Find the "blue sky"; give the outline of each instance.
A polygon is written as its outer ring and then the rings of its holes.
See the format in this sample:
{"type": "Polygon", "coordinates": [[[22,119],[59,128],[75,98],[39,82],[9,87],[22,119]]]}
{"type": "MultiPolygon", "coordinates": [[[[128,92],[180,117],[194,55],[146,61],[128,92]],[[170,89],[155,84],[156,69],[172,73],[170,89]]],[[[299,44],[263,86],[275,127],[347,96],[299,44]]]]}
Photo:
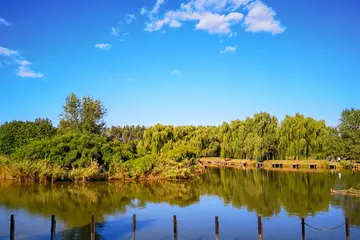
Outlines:
{"type": "Polygon", "coordinates": [[[34,1],[0,0],[0,121],[23,120],[32,120],[37,117],[48,117],[56,123],[66,96],[73,91],[79,95],[90,95],[101,99],[109,110],[107,118],[108,125],[140,124],[151,125],[156,123],[171,124],[217,125],[235,119],[241,119],[260,111],[267,111],[281,119],[287,114],[303,113],[304,115],[326,120],[329,125],[337,124],[342,110],[346,108],[360,108],[360,16],[358,12],[360,5],[358,0],[330,1],[311,0],[295,1],[271,0],[134,0],[130,1],[110,0],[105,1],[95,0],[40,0],[34,1]]]}

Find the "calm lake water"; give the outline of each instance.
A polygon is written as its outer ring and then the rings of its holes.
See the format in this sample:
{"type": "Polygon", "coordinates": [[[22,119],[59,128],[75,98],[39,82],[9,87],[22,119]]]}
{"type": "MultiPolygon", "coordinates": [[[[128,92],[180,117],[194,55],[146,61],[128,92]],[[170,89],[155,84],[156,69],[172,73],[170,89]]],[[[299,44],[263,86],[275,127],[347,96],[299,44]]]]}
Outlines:
{"type": "MultiPolygon", "coordinates": [[[[214,217],[219,215],[220,229],[220,239],[228,240],[243,239],[257,239],[257,215],[263,216],[263,240],[294,239],[301,239],[300,217],[306,217],[306,223],[319,228],[329,228],[343,224],[345,215],[349,217],[351,225],[351,239],[360,239],[360,198],[336,195],[331,195],[330,190],[357,187],[360,183],[360,173],[344,172],[340,173],[320,172],[316,173],[300,172],[287,172],[258,170],[215,169],[207,169],[205,174],[193,180],[145,183],[133,182],[124,183],[120,182],[111,183],[103,182],[82,184],[58,183],[50,185],[12,184],[8,182],[0,182],[0,239],[9,239],[9,215],[15,213],[16,227],[16,239],[50,239],[50,216],[55,213],[57,221],[56,239],[89,239],[89,226],[91,215],[95,215],[96,223],[96,239],[131,239],[131,219],[133,214],[137,214],[137,226],[136,239],[150,239],[163,240],[172,239],[172,217],[177,214],[178,224],[179,240],[184,239],[204,240],[215,239],[214,228],[214,217]]],[[[319,231],[306,227],[306,239],[345,239],[345,226],[331,231],[319,231]]]]}

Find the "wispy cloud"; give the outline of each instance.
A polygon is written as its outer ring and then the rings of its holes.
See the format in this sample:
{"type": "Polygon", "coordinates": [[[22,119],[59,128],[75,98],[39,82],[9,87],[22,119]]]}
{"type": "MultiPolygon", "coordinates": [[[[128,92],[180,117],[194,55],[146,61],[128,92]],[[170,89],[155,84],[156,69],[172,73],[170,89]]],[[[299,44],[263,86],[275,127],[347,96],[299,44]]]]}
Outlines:
{"type": "Polygon", "coordinates": [[[101,49],[106,50],[110,50],[112,46],[111,44],[99,43],[100,44],[96,44],[95,47],[101,49]]]}
{"type": "Polygon", "coordinates": [[[152,14],[156,14],[158,13],[160,8],[165,2],[165,0],[157,0],[156,4],[155,5],[151,11],[149,12],[152,14]]]}
{"type": "Polygon", "coordinates": [[[112,27],[111,32],[112,35],[114,36],[118,36],[119,32],[119,28],[112,27]]]}
{"type": "Polygon", "coordinates": [[[231,32],[228,36],[228,38],[236,37],[237,36],[237,32],[231,32]]]}
{"type": "Polygon", "coordinates": [[[30,69],[29,67],[25,66],[20,66],[17,68],[16,75],[24,78],[41,78],[45,75],[42,73],[37,73],[30,69]]]}
{"type": "Polygon", "coordinates": [[[246,27],[246,31],[253,32],[269,32],[273,34],[273,35],[281,33],[285,31],[285,27],[281,25],[279,21],[274,18],[276,14],[274,10],[262,2],[260,1],[256,1],[247,6],[247,8],[249,11],[245,19],[244,20],[244,24],[246,27]]]}
{"type": "Polygon", "coordinates": [[[140,9],[140,14],[143,15],[147,14],[148,18],[152,20],[154,20],[154,17],[157,13],[158,15],[159,9],[160,11],[161,6],[165,4],[165,0],[157,0],[154,6],[151,10],[148,10],[145,8],[144,7],[140,9]]]}
{"type": "Polygon", "coordinates": [[[18,51],[13,50],[3,47],[0,46],[0,55],[5,56],[17,56],[19,55],[18,51]]]}
{"type": "Polygon", "coordinates": [[[0,17],[0,25],[3,25],[8,27],[12,25],[12,24],[4,19],[5,18],[0,17]]]}
{"type": "Polygon", "coordinates": [[[255,32],[260,31],[266,31],[274,34],[283,32],[284,28],[280,24],[280,22],[274,19],[275,13],[274,11],[259,0],[187,0],[181,4],[179,9],[168,11],[162,16],[157,16],[161,5],[166,1],[162,0],[158,0],[151,11],[144,9],[143,14],[147,13],[149,20],[145,24],[145,31],[153,32],[154,31],[159,31],[166,26],[173,28],[177,28],[182,26],[182,23],[188,21],[195,22],[195,30],[204,30],[211,34],[226,34],[232,37],[236,36],[236,33],[232,32],[232,26],[242,23],[246,30],[255,32]],[[248,12],[244,23],[244,12],[248,12]]]}
{"type": "Polygon", "coordinates": [[[172,75],[176,75],[177,76],[182,75],[182,72],[179,70],[176,69],[172,71],[171,74],[172,75]]]}
{"type": "Polygon", "coordinates": [[[235,53],[237,49],[237,45],[233,46],[227,46],[222,50],[220,52],[221,54],[232,53],[234,54],[235,53]]]}
{"type": "Polygon", "coordinates": [[[140,14],[143,15],[145,15],[147,12],[146,8],[142,7],[140,10],[140,14]]]}
{"type": "Polygon", "coordinates": [[[129,13],[125,15],[125,21],[127,24],[131,24],[135,19],[136,21],[136,16],[133,14],[129,14],[129,13]]]}
{"type": "Polygon", "coordinates": [[[122,36],[123,37],[127,36],[128,34],[129,36],[129,32],[125,32],[127,33],[123,33],[122,36]]]}
{"type": "Polygon", "coordinates": [[[26,60],[22,57],[18,51],[3,47],[0,46],[0,60],[4,63],[8,65],[13,65],[17,66],[16,71],[16,75],[25,78],[41,78],[45,76],[43,75],[45,74],[36,72],[31,69],[30,70],[30,65],[32,65],[32,63],[26,60]]]}
{"type": "Polygon", "coordinates": [[[23,59],[24,60],[16,60],[16,63],[22,66],[27,66],[32,64],[28,61],[23,59]]]}

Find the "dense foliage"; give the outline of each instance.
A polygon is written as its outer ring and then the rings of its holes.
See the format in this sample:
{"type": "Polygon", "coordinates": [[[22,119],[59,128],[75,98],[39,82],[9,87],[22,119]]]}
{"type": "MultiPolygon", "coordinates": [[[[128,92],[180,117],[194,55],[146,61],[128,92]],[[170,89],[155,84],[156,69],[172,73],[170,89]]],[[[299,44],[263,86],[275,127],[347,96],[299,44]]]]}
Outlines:
{"type": "Polygon", "coordinates": [[[89,97],[78,98],[74,93],[67,97],[60,118],[59,125],[56,129],[48,119],[37,119],[33,122],[24,122],[16,121],[3,123],[0,127],[0,155],[8,156],[5,165],[3,161],[0,166],[13,164],[12,168],[2,172],[15,172],[21,175],[22,170],[26,167],[37,169],[32,176],[30,171],[26,174],[37,180],[40,175],[46,178],[54,178],[54,173],[39,174],[42,170],[39,160],[50,168],[60,168],[62,178],[133,178],[148,177],[187,178],[193,176],[199,169],[197,158],[204,157],[214,157],[258,160],[259,161],[277,159],[322,159],[331,158],[352,159],[360,159],[360,110],[352,109],[343,111],[340,124],[334,128],[327,127],[325,122],[298,114],[294,116],[285,116],[284,120],[280,123],[276,117],[264,112],[258,113],[243,120],[237,120],[217,126],[174,126],[157,124],[151,127],[137,126],[110,127],[106,129],[104,118],[107,112],[100,100],[89,97]],[[81,174],[87,172],[84,176],[69,175],[70,171],[81,174]],[[91,170],[91,174],[83,168],[91,170]]]}
{"type": "Polygon", "coordinates": [[[26,122],[18,121],[6,122],[0,126],[0,154],[9,155],[13,153],[15,149],[27,144],[32,141],[46,139],[50,138],[56,134],[56,128],[54,128],[50,120],[46,119],[42,119],[38,118],[33,122],[28,121],[26,122]]]}

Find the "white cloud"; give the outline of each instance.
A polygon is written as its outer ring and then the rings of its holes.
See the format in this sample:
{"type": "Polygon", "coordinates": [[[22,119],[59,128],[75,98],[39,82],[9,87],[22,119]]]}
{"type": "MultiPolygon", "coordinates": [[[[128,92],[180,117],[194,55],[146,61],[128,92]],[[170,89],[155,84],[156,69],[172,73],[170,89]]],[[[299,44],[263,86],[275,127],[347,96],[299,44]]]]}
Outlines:
{"type": "Polygon", "coordinates": [[[233,54],[235,53],[237,49],[237,45],[233,46],[227,46],[222,50],[220,52],[221,54],[225,54],[229,52],[229,53],[233,53],[233,54]]]}
{"type": "Polygon", "coordinates": [[[150,10],[150,14],[151,14],[153,15],[158,13],[161,6],[162,5],[165,3],[165,0],[157,0],[155,5],[151,11],[150,10]]]}
{"type": "Polygon", "coordinates": [[[246,5],[251,1],[253,0],[230,0],[230,1],[233,5],[233,6],[232,10],[236,10],[240,8],[241,6],[245,6],[246,5]]]}
{"type": "Polygon", "coordinates": [[[16,60],[16,63],[22,66],[27,66],[32,64],[28,61],[23,59],[24,60],[16,60]]]}
{"type": "Polygon", "coordinates": [[[122,36],[123,37],[127,36],[128,34],[129,36],[129,32],[125,32],[127,33],[123,33],[122,36]]]}
{"type": "Polygon", "coordinates": [[[256,1],[256,2],[250,4],[247,8],[249,11],[245,19],[244,20],[244,24],[246,27],[246,31],[253,32],[259,32],[263,31],[266,32],[270,32],[273,34],[277,34],[281,33],[285,31],[285,27],[281,25],[279,21],[274,19],[274,18],[276,14],[274,10],[265,4],[260,1],[256,1]]]}
{"type": "Polygon", "coordinates": [[[114,36],[118,36],[119,32],[119,28],[112,27],[111,32],[112,35],[114,36]]]}
{"type": "Polygon", "coordinates": [[[101,49],[106,50],[110,50],[112,46],[111,44],[99,43],[100,44],[96,44],[95,47],[101,49]]]}
{"type": "Polygon", "coordinates": [[[144,7],[140,9],[140,14],[143,15],[147,14],[148,18],[152,20],[154,20],[154,15],[158,14],[159,11],[161,6],[164,4],[165,4],[165,0],[157,0],[154,6],[151,10],[148,10],[145,8],[144,7]]]}
{"type": "Polygon", "coordinates": [[[3,47],[0,46],[0,55],[5,56],[17,56],[19,55],[18,51],[13,50],[3,47]]]}
{"type": "Polygon", "coordinates": [[[31,69],[30,68],[31,62],[30,62],[26,60],[20,55],[18,51],[13,50],[3,47],[0,46],[0,58],[1,62],[2,62],[8,65],[17,65],[16,75],[17,75],[24,78],[41,78],[45,75],[43,73],[39,73],[35,72],[31,69]]]}
{"type": "MultiPolygon", "coordinates": [[[[176,28],[181,26],[184,21],[192,21],[196,22],[195,27],[196,30],[203,30],[207,31],[211,34],[229,34],[231,31],[231,26],[239,23],[243,18],[243,14],[239,12],[234,11],[249,1],[247,0],[191,0],[186,3],[182,3],[178,10],[168,12],[161,18],[157,18],[149,17],[150,21],[145,23],[146,25],[145,30],[151,32],[161,30],[166,25],[172,28],[176,28]]],[[[158,9],[155,4],[154,9],[158,9]]]]}
{"type": "Polygon", "coordinates": [[[125,20],[127,24],[131,24],[135,19],[136,21],[136,16],[133,14],[126,14],[125,16],[125,20]]]}
{"type": "Polygon", "coordinates": [[[242,14],[237,12],[232,12],[234,13],[230,13],[227,15],[222,15],[210,13],[204,14],[200,20],[196,25],[196,29],[206,30],[207,31],[211,34],[226,34],[231,32],[230,26],[233,24],[237,23],[243,19],[243,15],[242,14]]]}
{"type": "Polygon", "coordinates": [[[172,28],[177,28],[181,26],[182,25],[179,21],[175,20],[171,20],[173,21],[170,21],[169,26],[172,28]]]}
{"type": "Polygon", "coordinates": [[[42,73],[37,73],[30,69],[26,66],[19,66],[17,70],[16,75],[24,78],[41,78],[45,75],[42,73]]]}
{"type": "Polygon", "coordinates": [[[176,69],[171,72],[172,75],[176,75],[177,76],[182,75],[182,72],[180,70],[176,70],[176,69]]]}
{"type": "Polygon", "coordinates": [[[12,24],[4,19],[5,18],[0,17],[0,25],[3,25],[8,27],[12,25],[12,24]]]}
{"type": "Polygon", "coordinates": [[[143,15],[145,15],[147,12],[146,8],[142,7],[140,10],[140,14],[143,15]]]}
{"type": "Polygon", "coordinates": [[[160,31],[166,26],[173,28],[177,28],[182,26],[184,22],[195,22],[195,30],[204,30],[211,34],[228,34],[230,38],[238,35],[232,31],[232,26],[242,23],[246,30],[255,32],[260,31],[266,31],[274,34],[284,32],[284,27],[276,20],[274,20],[275,12],[259,0],[187,0],[180,5],[180,8],[171,11],[167,11],[162,17],[157,15],[159,12],[160,6],[164,4],[165,0],[157,0],[156,4],[150,12],[145,9],[140,10],[142,14],[148,13],[148,20],[145,24],[144,30],[149,32],[160,31]],[[244,22],[244,11],[249,11],[244,22]]]}
{"type": "Polygon", "coordinates": [[[228,36],[228,38],[236,37],[237,36],[237,32],[231,32],[228,36]]]}

